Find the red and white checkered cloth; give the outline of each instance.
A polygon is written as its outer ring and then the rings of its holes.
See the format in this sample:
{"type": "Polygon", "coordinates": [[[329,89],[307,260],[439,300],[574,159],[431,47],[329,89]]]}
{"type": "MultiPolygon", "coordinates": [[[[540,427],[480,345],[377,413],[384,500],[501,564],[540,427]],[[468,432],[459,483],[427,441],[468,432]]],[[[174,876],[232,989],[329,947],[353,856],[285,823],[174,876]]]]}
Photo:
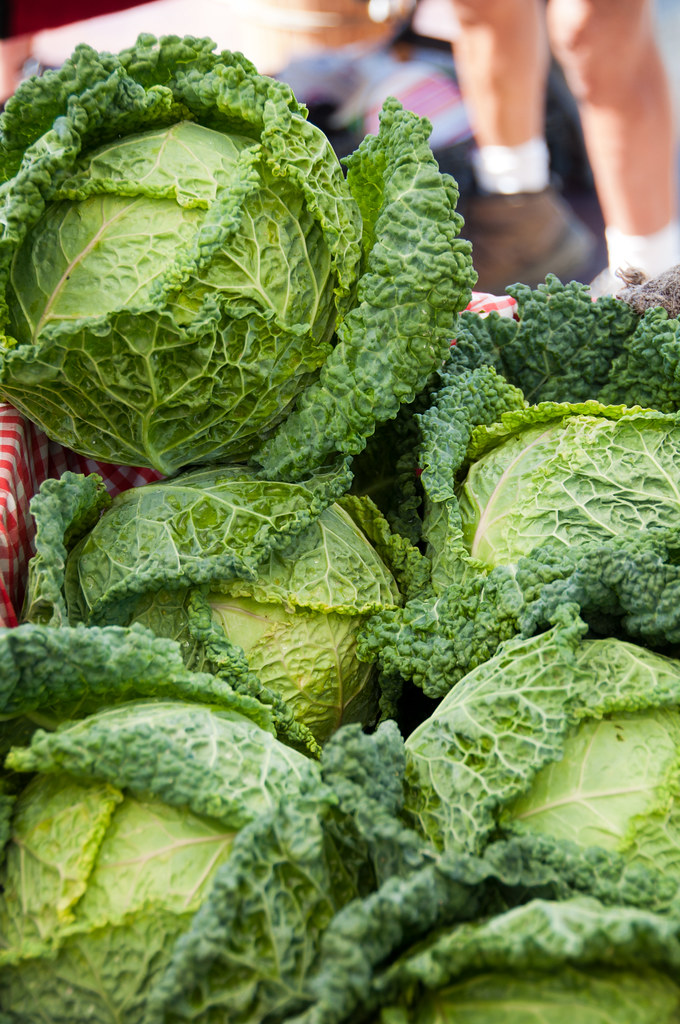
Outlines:
{"type": "Polygon", "coordinates": [[[499,296],[484,292],[473,292],[471,301],[466,308],[466,311],[470,311],[478,313],[483,316],[487,315],[491,312],[496,312],[500,315],[510,318],[514,318],[517,311],[517,301],[509,295],[499,296]]]}
{"type": "Polygon", "coordinates": [[[0,626],[16,626],[22,604],[28,563],[34,549],[34,523],[29,511],[30,500],[45,479],[59,477],[67,470],[87,474],[95,472],[101,474],[112,497],[128,488],[161,478],[156,470],[113,466],[84,457],[48,439],[44,433],[9,405],[0,403],[0,626]]]}
{"type": "MultiPolygon", "coordinates": [[[[86,458],[48,439],[44,433],[9,405],[0,403],[0,626],[8,627],[17,626],[24,595],[28,563],[34,551],[34,523],[29,511],[30,501],[46,478],[59,478],[66,470],[87,474],[95,472],[101,475],[112,497],[132,487],[160,479],[161,475],[155,470],[111,465],[86,458]]],[[[515,300],[508,296],[498,296],[474,292],[468,309],[484,315],[492,311],[512,317],[516,308],[515,300]]]]}

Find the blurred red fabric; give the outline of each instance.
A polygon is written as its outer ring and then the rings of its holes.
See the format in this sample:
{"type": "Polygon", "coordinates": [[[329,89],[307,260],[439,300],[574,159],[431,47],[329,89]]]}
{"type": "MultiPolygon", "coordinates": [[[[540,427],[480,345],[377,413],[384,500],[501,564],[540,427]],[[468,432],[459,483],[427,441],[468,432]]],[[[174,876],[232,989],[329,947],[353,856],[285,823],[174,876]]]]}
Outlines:
{"type": "Polygon", "coordinates": [[[140,0],[62,0],[56,5],[53,0],[4,0],[8,5],[8,35],[34,34],[44,29],[54,28],[77,21],[98,16],[141,5],[140,0]]]}

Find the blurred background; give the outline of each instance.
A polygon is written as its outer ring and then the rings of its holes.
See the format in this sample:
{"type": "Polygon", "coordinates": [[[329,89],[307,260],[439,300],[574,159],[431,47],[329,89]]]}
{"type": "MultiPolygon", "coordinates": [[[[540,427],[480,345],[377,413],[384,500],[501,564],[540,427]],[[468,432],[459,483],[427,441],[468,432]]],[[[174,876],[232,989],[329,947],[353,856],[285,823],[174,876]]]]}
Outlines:
{"type": "MultiPolygon", "coordinates": [[[[325,130],[340,156],[353,150],[366,132],[377,131],[379,109],[387,95],[395,95],[406,107],[429,118],[433,126],[431,145],[442,170],[452,173],[459,183],[464,216],[466,197],[475,190],[471,154],[474,145],[468,113],[459,88],[456,70],[456,50],[459,28],[450,0],[248,0],[154,0],[141,4],[126,0],[63,0],[59,6],[45,0],[5,1],[0,9],[0,105],[6,102],[21,79],[60,65],[80,42],[112,53],[132,44],[140,32],[212,37],[219,49],[240,50],[262,71],[289,82],[298,98],[308,106],[311,119],[325,130]]],[[[552,62],[546,98],[546,139],[550,153],[551,181],[576,214],[592,231],[596,243],[577,279],[589,282],[607,261],[602,218],[582,134],[577,107],[558,65],[552,62]]],[[[655,0],[653,11],[657,37],[671,87],[676,135],[680,122],[680,0],[655,0]]]]}

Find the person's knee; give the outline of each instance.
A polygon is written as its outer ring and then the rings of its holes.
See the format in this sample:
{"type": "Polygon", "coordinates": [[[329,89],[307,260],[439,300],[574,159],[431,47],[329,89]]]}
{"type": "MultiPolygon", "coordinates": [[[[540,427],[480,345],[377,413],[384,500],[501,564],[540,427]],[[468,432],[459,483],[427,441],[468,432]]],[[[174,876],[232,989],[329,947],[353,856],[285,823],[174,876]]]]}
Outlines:
{"type": "Polygon", "coordinates": [[[647,0],[550,0],[547,9],[547,22],[552,51],[563,68],[568,82],[577,99],[590,102],[606,102],[615,97],[621,87],[622,80],[634,73],[639,54],[647,43],[650,28],[649,13],[647,0]]]}

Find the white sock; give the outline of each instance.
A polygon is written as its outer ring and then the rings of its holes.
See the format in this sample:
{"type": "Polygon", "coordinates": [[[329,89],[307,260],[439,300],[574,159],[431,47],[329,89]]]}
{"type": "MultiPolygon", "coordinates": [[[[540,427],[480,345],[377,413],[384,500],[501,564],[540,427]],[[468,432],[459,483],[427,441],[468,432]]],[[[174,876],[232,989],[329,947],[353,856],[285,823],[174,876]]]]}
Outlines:
{"type": "Polygon", "coordinates": [[[649,277],[654,277],[680,262],[680,221],[674,220],[665,227],[650,235],[628,235],[613,227],[606,227],[605,233],[610,272],[615,275],[617,270],[632,268],[641,270],[649,277]]]}
{"type": "Polygon", "coordinates": [[[524,143],[516,146],[480,146],[472,155],[475,176],[480,189],[484,192],[507,194],[542,191],[549,184],[549,151],[544,138],[533,138],[524,143]]]}

